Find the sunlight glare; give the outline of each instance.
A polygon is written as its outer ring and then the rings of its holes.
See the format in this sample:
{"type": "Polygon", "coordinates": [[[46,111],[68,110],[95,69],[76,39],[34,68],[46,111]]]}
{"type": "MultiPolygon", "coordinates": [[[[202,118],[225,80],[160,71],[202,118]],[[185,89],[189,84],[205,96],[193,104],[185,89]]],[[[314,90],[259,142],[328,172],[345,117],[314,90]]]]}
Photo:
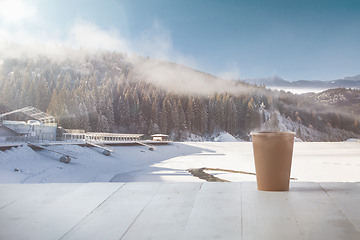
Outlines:
{"type": "Polygon", "coordinates": [[[8,21],[16,21],[28,16],[33,16],[35,12],[35,8],[33,7],[26,6],[22,1],[18,0],[7,0],[0,2],[0,9],[1,17],[8,21]]]}

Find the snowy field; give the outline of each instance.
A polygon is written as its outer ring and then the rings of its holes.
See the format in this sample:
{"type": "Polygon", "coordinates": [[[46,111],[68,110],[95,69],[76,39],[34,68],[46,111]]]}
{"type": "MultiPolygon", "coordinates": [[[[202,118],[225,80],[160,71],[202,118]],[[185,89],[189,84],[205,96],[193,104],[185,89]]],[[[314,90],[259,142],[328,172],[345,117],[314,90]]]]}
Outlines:
{"type": "MultiPolygon", "coordinates": [[[[115,147],[115,153],[110,156],[104,156],[101,149],[84,147],[72,145],[58,147],[78,153],[78,159],[72,159],[70,163],[66,164],[59,161],[60,155],[46,150],[36,151],[27,146],[15,148],[0,153],[0,183],[75,183],[98,182],[195,182],[204,181],[190,174],[186,169],[197,168],[214,168],[221,169],[221,171],[205,170],[206,172],[224,180],[233,182],[250,181],[256,181],[256,176],[244,173],[233,173],[223,170],[241,171],[249,173],[255,172],[252,148],[252,143],[248,142],[175,142],[171,145],[158,146],[154,151],[149,151],[147,147],[141,146],[123,146],[115,147]]],[[[360,142],[323,143],[305,142],[295,142],[291,177],[303,182],[360,182],[360,142]]]]}
{"type": "MultiPolygon", "coordinates": [[[[326,87],[318,88],[308,88],[292,87],[294,88],[288,87],[282,87],[274,86],[270,86],[266,88],[268,88],[272,90],[278,90],[278,91],[282,90],[286,92],[290,92],[294,94],[298,94],[311,93],[309,92],[315,93],[319,93],[327,90],[332,89],[332,88],[326,87]]],[[[351,88],[354,89],[358,89],[360,88],[354,87],[351,88]]],[[[334,90],[336,88],[338,87],[333,87],[334,90]]]]}

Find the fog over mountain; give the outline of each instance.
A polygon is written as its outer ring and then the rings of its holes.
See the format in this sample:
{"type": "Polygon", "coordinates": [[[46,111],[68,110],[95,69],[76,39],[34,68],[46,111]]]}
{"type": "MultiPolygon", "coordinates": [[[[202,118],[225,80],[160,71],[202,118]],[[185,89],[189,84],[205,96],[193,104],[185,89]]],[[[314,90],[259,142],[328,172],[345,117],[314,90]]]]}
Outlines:
{"type": "MultiPolygon", "coordinates": [[[[304,141],[339,141],[351,138],[358,138],[360,133],[359,116],[321,102],[324,97],[314,98],[269,89],[257,82],[251,84],[238,80],[229,80],[220,78],[180,64],[122,52],[82,48],[76,49],[69,46],[59,46],[47,47],[39,44],[37,48],[8,43],[0,49],[0,113],[28,106],[33,106],[55,117],[58,124],[64,128],[83,129],[87,131],[133,133],[141,133],[147,136],[156,133],[169,134],[173,140],[186,140],[189,136],[196,135],[203,139],[210,139],[219,132],[225,131],[238,138],[249,141],[251,131],[272,130],[293,131],[297,133],[297,139],[304,141]]],[[[284,80],[278,76],[274,75],[264,79],[273,84],[295,84],[284,80]]]]}

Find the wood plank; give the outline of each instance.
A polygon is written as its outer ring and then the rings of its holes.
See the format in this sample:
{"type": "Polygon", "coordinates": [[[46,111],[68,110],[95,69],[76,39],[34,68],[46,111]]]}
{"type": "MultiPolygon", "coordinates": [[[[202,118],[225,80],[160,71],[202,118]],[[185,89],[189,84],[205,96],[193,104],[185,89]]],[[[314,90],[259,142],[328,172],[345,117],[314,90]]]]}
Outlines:
{"type": "MultiPolygon", "coordinates": [[[[114,239],[120,239],[124,234],[143,209],[153,197],[163,184],[159,182],[147,183],[137,183],[127,183],[120,189],[116,192],[100,206],[78,224],[61,239],[105,239],[109,240],[114,239]]],[[[147,226],[143,226],[145,229],[147,226]]]]}
{"type": "Polygon", "coordinates": [[[185,230],[185,239],[241,239],[242,234],[241,229],[241,183],[204,183],[200,190],[185,230]]]}
{"type": "Polygon", "coordinates": [[[303,239],[301,232],[296,222],[296,219],[288,202],[288,199],[292,192],[272,192],[258,191],[256,183],[242,183],[242,217],[243,239],[293,239],[291,240],[299,239],[303,239]]]}
{"type": "Polygon", "coordinates": [[[114,153],[115,151],[116,150],[109,148],[111,147],[105,146],[107,147],[99,145],[89,141],[86,141],[86,144],[91,145],[91,146],[106,150],[107,151],[114,153]]]}
{"type": "Polygon", "coordinates": [[[139,141],[134,142],[137,143],[137,144],[145,146],[149,148],[150,151],[152,148],[152,150],[156,149],[156,146],[145,144],[146,143],[139,141]]]}
{"type": "Polygon", "coordinates": [[[327,193],[339,208],[354,225],[360,233],[360,182],[355,183],[318,183],[323,187],[327,193]]]}
{"type": "Polygon", "coordinates": [[[35,191],[39,188],[39,184],[1,184],[0,187],[0,209],[7,205],[12,203],[25,196],[35,191]]]}
{"type": "Polygon", "coordinates": [[[360,183],[313,183],[291,182],[289,192],[268,192],[258,191],[255,183],[162,183],[94,183],[82,184],[0,184],[0,239],[159,239],[320,239],[360,239],[359,225],[360,221],[360,183]]]}
{"type": "Polygon", "coordinates": [[[96,208],[123,185],[123,183],[92,183],[90,184],[50,184],[38,185],[38,190],[0,209],[0,239],[58,239],[75,226],[80,221],[96,208]]]}
{"type": "Polygon", "coordinates": [[[32,146],[46,150],[50,151],[63,155],[67,157],[70,157],[76,159],[78,158],[74,155],[77,153],[73,153],[71,152],[70,154],[70,151],[64,150],[57,150],[44,146],[40,144],[29,143],[27,144],[30,148],[32,146]]]}
{"type": "Polygon", "coordinates": [[[135,239],[139,240],[144,239],[179,239],[184,232],[196,198],[202,183],[165,183],[156,194],[133,223],[125,234],[122,239],[135,239]]]}
{"type": "Polygon", "coordinates": [[[290,193],[287,200],[295,217],[304,239],[325,239],[330,240],[347,239],[360,239],[360,233],[343,213],[329,196],[318,183],[292,183],[290,187],[290,193]]]}

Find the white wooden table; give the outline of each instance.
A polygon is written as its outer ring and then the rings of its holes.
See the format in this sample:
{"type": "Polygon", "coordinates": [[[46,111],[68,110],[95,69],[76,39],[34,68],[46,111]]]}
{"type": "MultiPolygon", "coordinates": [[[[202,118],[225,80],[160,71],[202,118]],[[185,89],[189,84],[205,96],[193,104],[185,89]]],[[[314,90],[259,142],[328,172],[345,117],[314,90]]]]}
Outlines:
{"type": "Polygon", "coordinates": [[[288,192],[267,192],[257,191],[255,182],[231,183],[181,183],[159,182],[147,183],[136,182],[132,183],[38,184],[0,184],[0,239],[167,239],[312,239],[360,239],[360,183],[326,183],[292,182],[288,192]]]}

